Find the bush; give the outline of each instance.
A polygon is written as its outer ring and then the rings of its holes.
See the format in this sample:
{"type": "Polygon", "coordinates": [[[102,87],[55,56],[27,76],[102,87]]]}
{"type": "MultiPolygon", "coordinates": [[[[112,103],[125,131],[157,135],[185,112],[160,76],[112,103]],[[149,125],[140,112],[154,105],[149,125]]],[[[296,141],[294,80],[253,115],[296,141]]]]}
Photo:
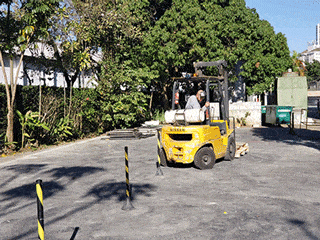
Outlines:
{"type": "Polygon", "coordinates": [[[150,115],[148,111],[148,101],[149,97],[141,91],[147,87],[147,79],[150,79],[152,76],[146,69],[136,68],[131,61],[126,61],[124,62],[106,62],[110,69],[102,69],[102,70],[99,76],[99,84],[97,88],[98,93],[97,100],[102,113],[102,120],[105,124],[105,128],[109,129],[133,127],[137,126],[144,121],[150,118],[150,115]]]}
{"type": "MultiPolygon", "coordinates": [[[[63,88],[39,86],[17,86],[16,100],[16,104],[15,108],[16,112],[14,127],[15,142],[18,142],[18,146],[24,145],[35,146],[46,144],[53,144],[57,142],[80,138],[94,134],[99,134],[112,129],[119,128],[135,127],[145,120],[150,118],[147,108],[147,101],[148,97],[139,89],[142,85],[142,81],[133,81],[136,77],[132,75],[132,79],[126,79],[126,84],[130,83],[130,87],[125,90],[120,89],[120,83],[116,86],[115,81],[113,86],[108,83],[104,84],[96,89],[90,88],[73,88],[70,92],[63,88]]],[[[4,145],[4,139],[6,128],[6,95],[4,85],[0,85],[0,150],[4,145]]],[[[126,72],[121,72],[122,77],[126,72]]]]}

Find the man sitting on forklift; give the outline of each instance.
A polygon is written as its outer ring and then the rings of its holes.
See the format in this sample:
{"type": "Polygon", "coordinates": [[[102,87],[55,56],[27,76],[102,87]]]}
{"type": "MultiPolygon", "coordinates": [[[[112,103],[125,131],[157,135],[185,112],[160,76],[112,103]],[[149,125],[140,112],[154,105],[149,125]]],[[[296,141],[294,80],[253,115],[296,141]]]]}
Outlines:
{"type": "MultiPolygon", "coordinates": [[[[200,103],[204,100],[206,95],[204,91],[203,90],[199,90],[196,95],[191,95],[187,102],[185,109],[199,109],[201,108],[200,103]]],[[[206,102],[202,109],[204,112],[210,105],[210,103],[208,102],[206,102]]]]}

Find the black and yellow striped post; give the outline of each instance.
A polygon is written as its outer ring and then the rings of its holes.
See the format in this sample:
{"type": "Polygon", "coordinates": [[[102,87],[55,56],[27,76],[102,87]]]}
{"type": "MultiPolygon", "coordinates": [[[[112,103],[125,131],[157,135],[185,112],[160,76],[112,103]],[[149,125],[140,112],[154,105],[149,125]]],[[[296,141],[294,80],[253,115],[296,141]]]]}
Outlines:
{"type": "Polygon", "coordinates": [[[38,179],[37,181],[36,179],[36,184],[37,202],[37,206],[38,224],[38,237],[40,240],[44,240],[44,217],[43,210],[44,212],[43,203],[43,199],[42,184],[42,180],[38,179]]]}
{"type": "Polygon", "coordinates": [[[157,169],[156,176],[163,175],[162,169],[161,169],[160,165],[161,161],[160,156],[160,151],[161,147],[160,140],[160,130],[157,130],[157,149],[158,161],[156,163],[157,169]]]}
{"type": "Polygon", "coordinates": [[[131,194],[129,180],[129,172],[128,155],[128,148],[129,147],[125,146],[125,161],[126,179],[126,201],[122,208],[122,210],[130,210],[134,208],[131,202],[131,194]]]}

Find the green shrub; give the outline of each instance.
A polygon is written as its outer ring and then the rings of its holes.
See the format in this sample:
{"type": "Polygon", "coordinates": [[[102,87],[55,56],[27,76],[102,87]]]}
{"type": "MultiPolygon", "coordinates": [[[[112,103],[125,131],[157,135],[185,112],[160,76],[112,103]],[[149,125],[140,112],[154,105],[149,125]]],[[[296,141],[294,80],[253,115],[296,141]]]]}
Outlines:
{"type": "Polygon", "coordinates": [[[165,111],[163,110],[156,109],[154,113],[153,118],[155,120],[159,120],[160,123],[164,123],[165,121],[165,111]]]}
{"type": "MultiPolygon", "coordinates": [[[[139,126],[140,123],[150,118],[147,108],[148,104],[148,97],[140,90],[144,84],[138,72],[133,72],[129,69],[120,71],[118,68],[119,72],[113,76],[111,82],[104,82],[97,88],[73,88],[71,93],[63,88],[40,86],[17,86],[16,100],[15,107],[16,113],[14,127],[15,142],[20,146],[27,146],[49,144],[53,144],[57,142],[84,137],[88,135],[99,134],[117,128],[123,128],[139,126]],[[121,84],[127,84],[127,90],[121,90],[121,84]],[[123,81],[119,81],[115,79],[123,79],[123,81]],[[131,76],[126,77],[130,72],[131,76]]],[[[4,140],[6,128],[6,94],[4,85],[0,85],[0,149],[4,147],[4,140]]],[[[107,74],[103,79],[110,76],[107,74]]]]}

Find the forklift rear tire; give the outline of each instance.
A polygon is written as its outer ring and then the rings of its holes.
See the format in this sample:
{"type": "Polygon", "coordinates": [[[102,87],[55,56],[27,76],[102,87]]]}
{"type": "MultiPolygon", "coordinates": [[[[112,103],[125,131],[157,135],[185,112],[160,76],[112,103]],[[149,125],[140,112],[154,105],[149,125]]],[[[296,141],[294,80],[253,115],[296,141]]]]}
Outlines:
{"type": "Polygon", "coordinates": [[[232,136],[230,136],[228,140],[228,144],[226,153],[225,158],[225,160],[231,161],[234,160],[236,149],[236,145],[235,138],[232,136]]]}
{"type": "Polygon", "coordinates": [[[160,163],[161,165],[166,167],[167,165],[167,160],[165,152],[163,148],[161,148],[160,151],[159,155],[160,159],[160,163]]]}
{"type": "Polygon", "coordinates": [[[214,165],[216,160],[214,152],[212,148],[210,147],[203,147],[195,154],[194,161],[194,165],[198,168],[202,170],[207,169],[212,169],[214,165]]]}

